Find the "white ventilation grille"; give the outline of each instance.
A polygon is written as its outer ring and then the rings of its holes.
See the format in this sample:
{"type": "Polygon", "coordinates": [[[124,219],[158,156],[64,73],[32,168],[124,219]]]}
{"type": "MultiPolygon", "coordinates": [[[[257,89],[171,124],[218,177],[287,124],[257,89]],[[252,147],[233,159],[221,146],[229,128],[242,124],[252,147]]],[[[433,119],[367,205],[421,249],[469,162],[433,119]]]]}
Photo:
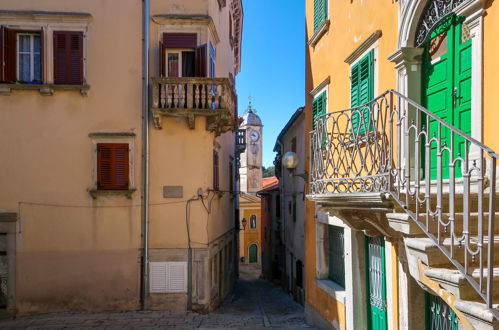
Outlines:
{"type": "Polygon", "coordinates": [[[187,292],[187,262],[149,262],[150,272],[150,293],[178,293],[187,292]]]}

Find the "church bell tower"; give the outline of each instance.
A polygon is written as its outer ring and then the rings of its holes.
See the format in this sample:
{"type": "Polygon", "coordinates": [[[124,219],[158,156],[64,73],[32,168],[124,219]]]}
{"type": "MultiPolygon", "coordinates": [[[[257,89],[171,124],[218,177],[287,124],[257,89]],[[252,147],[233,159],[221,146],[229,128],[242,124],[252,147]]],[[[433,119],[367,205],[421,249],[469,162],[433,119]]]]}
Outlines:
{"type": "Polygon", "coordinates": [[[241,155],[240,180],[241,191],[247,193],[254,194],[262,189],[262,132],[263,126],[260,119],[250,101],[242,122],[239,129],[245,129],[246,139],[246,149],[241,155]]]}

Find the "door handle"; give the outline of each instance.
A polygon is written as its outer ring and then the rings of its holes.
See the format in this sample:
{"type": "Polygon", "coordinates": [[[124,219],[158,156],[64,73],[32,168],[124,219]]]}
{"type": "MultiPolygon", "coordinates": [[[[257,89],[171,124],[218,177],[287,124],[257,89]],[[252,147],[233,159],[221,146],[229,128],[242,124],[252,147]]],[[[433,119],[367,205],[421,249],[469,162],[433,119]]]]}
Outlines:
{"type": "Polygon", "coordinates": [[[457,103],[457,87],[454,87],[451,94],[453,103],[453,107],[455,108],[457,103]]]}

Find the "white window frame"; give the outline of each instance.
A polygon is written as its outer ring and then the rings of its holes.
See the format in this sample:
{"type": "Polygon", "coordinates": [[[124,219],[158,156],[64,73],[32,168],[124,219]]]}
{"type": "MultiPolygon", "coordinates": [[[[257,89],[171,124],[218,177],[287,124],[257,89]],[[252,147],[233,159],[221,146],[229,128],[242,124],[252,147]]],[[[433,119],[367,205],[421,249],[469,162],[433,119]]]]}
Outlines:
{"type": "Polygon", "coordinates": [[[30,36],[30,48],[29,52],[23,52],[21,53],[30,55],[30,80],[26,82],[33,82],[35,77],[34,66],[34,58],[37,53],[34,50],[34,37],[37,36],[40,38],[40,50],[38,54],[40,57],[40,83],[42,83],[43,71],[43,60],[41,56],[43,52],[42,35],[42,31],[38,32],[17,32],[16,35],[16,79],[20,81],[20,65],[21,61],[20,59],[21,55],[20,46],[20,42],[21,36],[30,36]]]}
{"type": "Polygon", "coordinates": [[[182,70],[182,52],[194,52],[195,54],[196,49],[184,48],[179,49],[175,48],[165,48],[165,55],[164,53],[165,59],[165,76],[169,78],[168,71],[169,67],[168,62],[168,55],[171,54],[177,54],[179,58],[178,62],[179,64],[179,76],[177,77],[183,77],[182,70]]]}

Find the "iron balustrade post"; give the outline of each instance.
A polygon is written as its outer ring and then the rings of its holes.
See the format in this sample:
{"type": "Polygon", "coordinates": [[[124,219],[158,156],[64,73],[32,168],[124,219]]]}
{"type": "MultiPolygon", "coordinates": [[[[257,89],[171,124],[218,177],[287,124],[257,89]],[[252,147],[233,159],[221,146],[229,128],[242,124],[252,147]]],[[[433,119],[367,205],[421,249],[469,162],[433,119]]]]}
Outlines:
{"type": "Polygon", "coordinates": [[[490,177],[489,210],[488,233],[488,243],[487,278],[487,290],[486,295],[487,299],[486,303],[489,308],[493,308],[493,292],[494,294],[493,285],[493,273],[494,251],[494,241],[495,209],[496,187],[496,172],[497,160],[493,154],[490,160],[490,177]]]}

